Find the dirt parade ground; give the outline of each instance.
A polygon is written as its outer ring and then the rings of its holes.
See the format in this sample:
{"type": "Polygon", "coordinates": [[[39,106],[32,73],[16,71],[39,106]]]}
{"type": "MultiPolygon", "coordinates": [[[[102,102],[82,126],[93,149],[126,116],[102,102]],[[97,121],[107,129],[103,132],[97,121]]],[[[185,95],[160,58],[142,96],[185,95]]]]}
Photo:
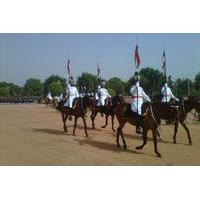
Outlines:
{"type": "MultiPolygon", "coordinates": [[[[85,137],[82,120],[78,119],[78,124],[76,132],[76,136],[72,136],[73,122],[67,121],[68,127],[68,133],[63,132],[63,124],[61,118],[61,114],[53,108],[47,108],[42,104],[29,104],[27,105],[0,105],[0,165],[38,165],[42,166],[55,165],[109,165],[170,165],[200,165],[200,124],[194,123],[189,125],[193,142],[192,146],[188,144],[187,134],[180,125],[177,137],[177,144],[173,144],[172,140],[173,132],[173,128],[171,125],[167,126],[162,125],[160,129],[162,140],[158,142],[158,148],[163,157],[159,158],[154,154],[152,138],[152,134],[148,132],[148,144],[141,150],[135,150],[136,146],[142,144],[142,137],[135,134],[135,127],[127,124],[124,129],[124,133],[128,147],[127,151],[116,146],[116,133],[113,133],[110,126],[104,129],[100,127],[104,124],[104,119],[98,114],[96,121],[96,130],[91,130],[91,121],[88,113],[87,121],[89,138],[85,137]]],[[[115,119],[115,130],[119,124],[115,119]]]]}

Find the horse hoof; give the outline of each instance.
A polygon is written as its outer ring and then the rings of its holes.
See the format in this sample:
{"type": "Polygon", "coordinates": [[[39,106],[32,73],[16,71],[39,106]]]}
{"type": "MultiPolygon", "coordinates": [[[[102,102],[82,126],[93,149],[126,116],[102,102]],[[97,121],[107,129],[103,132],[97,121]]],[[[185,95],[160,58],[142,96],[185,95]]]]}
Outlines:
{"type": "Polygon", "coordinates": [[[127,147],[128,146],[124,145],[124,149],[127,149],[127,147]]]}
{"type": "Polygon", "coordinates": [[[162,157],[161,153],[157,153],[157,157],[162,158],[162,157]]]}
{"type": "Polygon", "coordinates": [[[140,149],[144,148],[141,146],[137,146],[136,149],[140,150],[140,149]]]}
{"type": "Polygon", "coordinates": [[[120,148],[120,144],[117,144],[117,147],[120,148]]]}
{"type": "Polygon", "coordinates": [[[192,141],[190,141],[189,144],[192,145],[192,141]]]}

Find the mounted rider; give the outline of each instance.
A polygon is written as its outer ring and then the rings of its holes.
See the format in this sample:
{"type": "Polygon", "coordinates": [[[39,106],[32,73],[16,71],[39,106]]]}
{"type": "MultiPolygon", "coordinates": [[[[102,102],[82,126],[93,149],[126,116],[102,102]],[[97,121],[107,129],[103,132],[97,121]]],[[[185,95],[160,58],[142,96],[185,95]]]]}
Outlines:
{"type": "Polygon", "coordinates": [[[151,101],[149,97],[146,94],[143,89],[140,85],[139,80],[139,75],[137,71],[135,74],[136,80],[136,84],[131,87],[130,92],[132,96],[131,109],[133,112],[135,117],[136,125],[136,133],[141,134],[141,130],[140,128],[142,125],[142,105],[144,102],[144,100],[150,102],[151,101]]]}
{"type": "Polygon", "coordinates": [[[70,78],[69,83],[66,90],[67,101],[65,102],[64,106],[69,108],[69,114],[70,114],[69,118],[70,122],[72,120],[71,113],[73,105],[74,99],[79,97],[79,93],[76,87],[73,79],[71,79],[70,78]]]}
{"type": "Polygon", "coordinates": [[[49,93],[48,91],[47,97],[49,100],[53,100],[53,98],[50,91],[49,93]]]}
{"type": "Polygon", "coordinates": [[[98,105],[96,106],[101,108],[101,116],[103,116],[103,109],[105,105],[105,101],[107,98],[111,98],[111,95],[109,94],[107,89],[106,88],[106,83],[107,82],[103,81],[101,83],[101,88],[99,88],[97,92],[99,97],[97,104],[98,105]]]}
{"type": "Polygon", "coordinates": [[[69,83],[66,90],[67,98],[67,100],[65,104],[63,105],[66,107],[72,108],[74,99],[79,97],[79,93],[76,87],[73,79],[72,78],[69,82],[69,83]]]}
{"type": "Polygon", "coordinates": [[[174,96],[172,92],[170,87],[168,85],[167,80],[165,80],[164,84],[161,89],[161,91],[162,97],[161,102],[170,102],[171,100],[172,99],[176,101],[179,101],[179,99],[174,96]]]}

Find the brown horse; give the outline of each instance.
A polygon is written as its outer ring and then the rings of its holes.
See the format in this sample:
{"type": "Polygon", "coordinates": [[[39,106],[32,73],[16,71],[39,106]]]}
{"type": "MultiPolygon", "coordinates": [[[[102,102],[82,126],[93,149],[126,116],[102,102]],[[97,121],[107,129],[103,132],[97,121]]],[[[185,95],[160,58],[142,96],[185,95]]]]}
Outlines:
{"type": "Polygon", "coordinates": [[[175,144],[176,142],[176,137],[178,129],[179,122],[182,125],[185,130],[186,130],[190,146],[191,144],[192,146],[192,139],[191,141],[190,131],[186,124],[185,119],[186,121],[187,115],[187,114],[193,110],[194,108],[197,111],[199,107],[198,101],[194,99],[190,99],[186,100],[180,100],[180,102],[178,104],[180,108],[179,113],[179,120],[177,120],[175,121],[174,134],[173,139],[175,144]]]}
{"type": "Polygon", "coordinates": [[[48,97],[45,97],[44,101],[45,99],[46,109],[49,105],[49,107],[54,104],[54,101],[48,98],[48,97]]]}
{"type": "Polygon", "coordinates": [[[115,112],[114,114],[114,109],[116,105],[116,97],[112,97],[114,98],[107,98],[105,101],[105,106],[97,106],[98,101],[95,99],[94,98],[92,102],[89,103],[92,105],[91,110],[91,115],[90,117],[92,121],[92,128],[95,129],[95,125],[94,121],[98,113],[104,113],[105,115],[105,125],[104,125],[100,127],[105,128],[108,124],[108,117],[111,116],[112,129],[114,133],[115,132],[114,125],[114,118],[115,112]]]}
{"type": "Polygon", "coordinates": [[[166,120],[171,123],[169,124],[174,124],[174,129],[173,142],[176,143],[176,138],[178,130],[178,127],[179,123],[181,124],[187,133],[189,144],[193,145],[192,144],[192,142],[189,128],[187,126],[185,121],[188,113],[192,111],[192,109],[197,109],[198,107],[197,108],[198,105],[196,100],[190,99],[186,100],[180,99],[180,101],[179,102],[169,103],[156,102],[152,104],[154,112],[160,120],[166,120]],[[173,109],[176,108],[175,110],[173,109]]]}
{"type": "MultiPolygon", "coordinates": [[[[119,138],[119,136],[121,136],[124,146],[125,150],[127,147],[126,142],[123,135],[123,128],[127,122],[134,126],[136,126],[136,121],[133,114],[134,114],[131,109],[131,108],[130,104],[126,103],[123,99],[123,98],[119,96],[117,105],[115,109],[115,113],[118,121],[119,122],[119,126],[117,129],[117,136],[116,143],[117,141],[117,146],[120,147],[119,138]],[[129,115],[124,114],[126,113],[129,113],[129,115]]],[[[157,145],[157,137],[158,131],[157,129],[160,123],[159,119],[156,119],[156,115],[155,117],[154,115],[151,103],[146,104],[148,105],[146,110],[142,117],[143,138],[143,144],[139,146],[136,147],[136,149],[141,149],[146,145],[147,141],[147,133],[150,129],[151,130],[153,134],[154,150],[158,157],[161,157],[161,155],[158,150],[157,145]]]]}
{"type": "Polygon", "coordinates": [[[58,105],[57,109],[61,111],[62,118],[64,126],[63,124],[63,127],[65,132],[67,132],[68,131],[66,123],[66,121],[69,115],[75,116],[74,117],[74,122],[73,135],[75,135],[75,132],[77,124],[77,119],[81,117],[83,121],[85,133],[86,137],[88,137],[86,121],[85,117],[87,106],[87,102],[88,102],[87,98],[83,97],[84,98],[78,97],[80,98],[75,98],[73,103],[73,107],[71,108],[65,107],[64,105],[65,101],[62,101],[58,103],[58,105]]]}

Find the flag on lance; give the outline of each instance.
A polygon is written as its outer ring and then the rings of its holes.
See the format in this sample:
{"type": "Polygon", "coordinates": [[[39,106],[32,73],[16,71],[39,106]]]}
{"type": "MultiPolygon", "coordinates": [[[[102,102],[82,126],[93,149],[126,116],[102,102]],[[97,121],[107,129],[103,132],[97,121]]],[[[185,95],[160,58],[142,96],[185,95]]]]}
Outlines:
{"type": "Polygon", "coordinates": [[[135,59],[135,65],[138,70],[139,67],[141,62],[139,54],[138,45],[137,43],[135,50],[134,61],[135,59]]]}
{"type": "Polygon", "coordinates": [[[69,77],[70,77],[71,71],[70,59],[68,59],[67,66],[67,72],[69,77]]]}
{"type": "Polygon", "coordinates": [[[165,72],[166,68],[166,56],[165,51],[163,51],[162,58],[162,68],[165,72]]]}
{"type": "Polygon", "coordinates": [[[101,76],[100,75],[100,66],[98,60],[97,62],[97,77],[101,76]]]}

